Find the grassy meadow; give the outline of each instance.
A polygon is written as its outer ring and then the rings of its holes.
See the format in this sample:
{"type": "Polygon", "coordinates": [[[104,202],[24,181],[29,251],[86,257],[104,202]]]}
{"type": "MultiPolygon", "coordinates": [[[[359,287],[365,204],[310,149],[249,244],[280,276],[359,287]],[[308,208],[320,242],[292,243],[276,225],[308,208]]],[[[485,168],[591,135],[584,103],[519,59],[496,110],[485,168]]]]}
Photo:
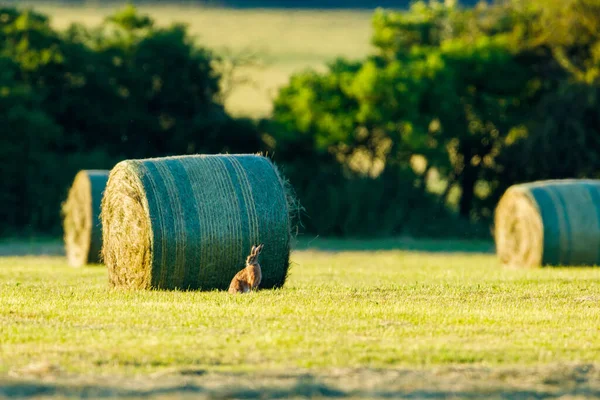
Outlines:
{"type": "MultiPolygon", "coordinates": [[[[254,54],[259,61],[259,65],[239,70],[241,76],[250,77],[253,83],[240,85],[227,97],[226,106],[235,115],[258,117],[269,115],[272,108],[272,99],[278,87],[286,83],[292,73],[308,68],[322,69],[326,63],[339,56],[355,59],[363,57],[370,51],[371,21],[372,12],[368,10],[301,10],[204,8],[196,6],[151,5],[147,6],[142,5],[137,8],[152,17],[159,26],[166,26],[173,23],[186,23],[189,27],[189,31],[196,39],[198,44],[211,49],[219,54],[232,55],[254,54]]],[[[95,7],[54,5],[46,4],[34,8],[51,16],[53,25],[58,28],[66,28],[72,23],[79,23],[89,26],[95,26],[117,9],[113,6],[95,7]]]]}
{"type": "MultiPolygon", "coordinates": [[[[581,398],[600,397],[600,268],[503,269],[497,261],[492,242],[393,239],[371,240],[339,240],[316,237],[301,240],[293,253],[290,275],[284,288],[235,297],[223,292],[195,292],[163,291],[131,292],[109,289],[105,267],[68,268],[60,240],[0,240],[0,397],[65,398],[79,397],[176,398],[391,398],[581,398]]],[[[265,67],[247,70],[258,85],[238,88],[227,100],[227,107],[237,115],[261,116],[270,114],[273,91],[286,82],[291,73],[308,67],[319,68],[337,56],[360,58],[369,52],[371,11],[229,10],[166,6],[140,6],[161,25],[185,21],[200,43],[219,52],[255,51],[265,62],[265,67]]],[[[37,8],[51,15],[57,28],[76,22],[94,26],[115,9],[107,7],[98,8],[45,5],[37,8]]]]}
{"type": "MultiPolygon", "coordinates": [[[[235,297],[223,292],[127,292],[108,288],[105,267],[70,268],[62,255],[6,256],[0,259],[0,396],[38,389],[56,396],[77,396],[102,389],[132,396],[200,394],[209,396],[234,394],[240,397],[320,396],[325,397],[379,397],[389,393],[417,393],[425,389],[443,395],[466,393],[495,396],[504,393],[536,390],[598,394],[600,339],[600,269],[572,268],[509,270],[500,267],[488,243],[434,242],[401,240],[348,242],[316,239],[301,241],[293,255],[290,277],[284,288],[235,297]]],[[[43,251],[56,255],[59,245],[47,244],[43,251]]]]}

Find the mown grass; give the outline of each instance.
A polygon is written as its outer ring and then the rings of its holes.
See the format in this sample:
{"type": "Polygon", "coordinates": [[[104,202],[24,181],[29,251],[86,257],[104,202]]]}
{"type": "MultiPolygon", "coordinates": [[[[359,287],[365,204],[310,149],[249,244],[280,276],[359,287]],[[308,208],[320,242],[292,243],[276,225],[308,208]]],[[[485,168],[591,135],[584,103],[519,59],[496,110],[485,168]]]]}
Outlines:
{"type": "Polygon", "coordinates": [[[531,366],[558,363],[594,363],[600,361],[600,269],[566,268],[527,270],[507,270],[499,267],[493,255],[476,253],[425,253],[389,250],[361,251],[325,251],[303,250],[294,253],[290,278],[283,289],[235,297],[223,292],[125,292],[108,288],[106,270],[102,267],[75,269],[67,267],[63,257],[7,257],[0,259],[0,374],[15,373],[32,364],[44,362],[70,373],[87,375],[152,373],[171,368],[198,368],[210,371],[264,371],[296,369],[327,370],[334,368],[432,368],[442,366],[531,366]]]}
{"type": "MultiPolygon", "coordinates": [[[[220,54],[256,54],[264,66],[238,70],[241,74],[251,77],[255,84],[238,86],[226,100],[226,106],[232,114],[256,117],[268,116],[272,109],[272,99],[279,87],[287,82],[291,74],[309,68],[322,69],[326,63],[340,56],[353,59],[364,57],[371,49],[370,41],[372,12],[367,10],[304,10],[250,9],[242,10],[219,8],[208,8],[186,5],[142,5],[137,8],[152,17],[158,25],[165,26],[176,22],[188,24],[190,33],[196,38],[197,44],[210,48],[220,54]]],[[[30,6],[51,16],[52,24],[60,30],[75,22],[90,26],[97,26],[108,15],[117,10],[116,6],[69,6],[55,3],[33,4],[23,1],[22,6],[30,6]]]]}

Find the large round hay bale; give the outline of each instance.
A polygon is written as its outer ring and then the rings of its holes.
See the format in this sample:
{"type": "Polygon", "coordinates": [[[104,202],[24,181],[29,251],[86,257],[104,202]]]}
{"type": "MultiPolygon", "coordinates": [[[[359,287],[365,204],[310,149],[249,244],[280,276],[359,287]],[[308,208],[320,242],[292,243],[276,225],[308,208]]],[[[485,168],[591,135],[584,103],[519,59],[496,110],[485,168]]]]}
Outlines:
{"type": "Polygon", "coordinates": [[[282,179],[269,159],[256,155],[193,155],[140,160],[121,161],[111,172],[102,205],[103,239],[103,257],[109,272],[109,281],[114,286],[131,288],[200,290],[227,289],[231,279],[243,267],[252,245],[261,243],[265,245],[260,258],[263,276],[261,288],[280,287],[285,283],[289,263],[290,243],[290,216],[287,193],[282,179]]]}
{"type": "Polygon", "coordinates": [[[100,262],[100,255],[102,243],[102,233],[100,217],[102,195],[107,183],[109,170],[82,170],[77,173],[69,190],[67,198],[62,207],[64,239],[66,255],[69,265],[78,267],[87,264],[95,264],[100,262]]]}
{"type": "Polygon", "coordinates": [[[540,181],[511,186],[499,201],[495,215],[495,238],[498,257],[505,266],[520,267],[586,265],[600,265],[600,181],[596,180],[567,180],[540,181]]]}

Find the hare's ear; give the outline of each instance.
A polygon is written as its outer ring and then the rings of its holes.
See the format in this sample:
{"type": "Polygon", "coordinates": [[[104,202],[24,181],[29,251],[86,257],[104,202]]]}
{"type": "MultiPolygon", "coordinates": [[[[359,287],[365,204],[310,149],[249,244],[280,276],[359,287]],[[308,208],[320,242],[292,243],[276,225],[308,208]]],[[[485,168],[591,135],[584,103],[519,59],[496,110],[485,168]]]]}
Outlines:
{"type": "Polygon", "coordinates": [[[256,250],[256,246],[254,245],[253,244],[250,251],[250,255],[254,255],[256,250]]]}
{"type": "Polygon", "coordinates": [[[264,244],[260,244],[256,247],[255,252],[256,255],[260,254],[264,246],[264,244]]]}

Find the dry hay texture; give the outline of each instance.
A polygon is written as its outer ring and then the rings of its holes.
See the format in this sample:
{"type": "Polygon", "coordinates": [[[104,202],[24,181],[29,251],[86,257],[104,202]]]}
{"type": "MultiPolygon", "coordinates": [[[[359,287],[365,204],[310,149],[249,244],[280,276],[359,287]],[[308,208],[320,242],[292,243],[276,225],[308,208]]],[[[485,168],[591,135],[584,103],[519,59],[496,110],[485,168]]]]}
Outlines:
{"type": "Polygon", "coordinates": [[[64,239],[66,255],[69,265],[77,267],[89,264],[96,264],[101,262],[102,233],[100,217],[102,195],[107,183],[109,170],[81,170],[76,175],[62,208],[64,239]]]}
{"type": "Polygon", "coordinates": [[[114,286],[134,289],[201,290],[226,289],[236,272],[243,267],[252,245],[260,243],[266,244],[259,260],[264,274],[260,288],[282,287],[288,272],[291,237],[290,195],[285,183],[269,159],[258,155],[192,155],[139,160],[120,161],[111,172],[102,205],[103,239],[103,256],[109,272],[109,281],[114,286]]]}
{"type": "Polygon", "coordinates": [[[600,265],[600,180],[567,180],[540,181],[516,185],[509,188],[499,201],[495,216],[495,237],[497,253],[502,263],[507,266],[515,267],[562,266],[579,266],[600,265]]]}

